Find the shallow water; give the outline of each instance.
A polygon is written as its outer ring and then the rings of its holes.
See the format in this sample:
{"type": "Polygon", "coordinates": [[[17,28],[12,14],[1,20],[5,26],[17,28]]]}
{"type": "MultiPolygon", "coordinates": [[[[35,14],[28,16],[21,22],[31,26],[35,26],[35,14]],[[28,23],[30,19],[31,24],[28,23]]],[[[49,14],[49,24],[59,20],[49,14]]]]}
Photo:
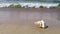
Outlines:
{"type": "Polygon", "coordinates": [[[18,21],[16,22],[20,21],[24,22],[23,21],[27,22],[30,21],[31,23],[32,19],[34,21],[43,19],[44,20],[55,20],[59,21],[59,19],[60,15],[58,14],[60,14],[59,10],[60,12],[60,10],[55,9],[57,10],[51,9],[46,9],[40,10],[42,9],[38,10],[40,9],[21,9],[9,8],[3,8],[5,9],[1,8],[3,9],[0,8],[0,22],[7,21],[18,21]]]}

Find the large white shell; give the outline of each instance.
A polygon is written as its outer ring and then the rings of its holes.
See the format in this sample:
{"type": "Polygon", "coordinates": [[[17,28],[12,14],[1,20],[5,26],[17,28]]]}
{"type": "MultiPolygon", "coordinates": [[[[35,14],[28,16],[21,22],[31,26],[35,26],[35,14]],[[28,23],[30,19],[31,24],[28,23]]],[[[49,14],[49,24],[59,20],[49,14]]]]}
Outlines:
{"type": "Polygon", "coordinates": [[[43,21],[45,20],[43,20],[39,21],[33,23],[39,27],[45,28],[46,26],[45,22],[43,21]]]}

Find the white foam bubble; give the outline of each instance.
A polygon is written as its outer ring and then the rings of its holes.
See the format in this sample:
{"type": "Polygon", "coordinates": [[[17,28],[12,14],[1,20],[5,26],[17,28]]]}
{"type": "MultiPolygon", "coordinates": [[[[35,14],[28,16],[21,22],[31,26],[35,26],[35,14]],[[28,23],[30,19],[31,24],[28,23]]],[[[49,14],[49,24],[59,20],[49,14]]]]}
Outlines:
{"type": "MultiPolygon", "coordinates": [[[[32,7],[35,6],[37,8],[41,6],[47,7],[48,8],[52,6],[57,6],[59,4],[57,3],[29,3],[19,2],[19,3],[21,6],[25,6],[28,5],[28,7],[32,7]]],[[[0,6],[1,7],[9,6],[10,4],[14,4],[12,3],[1,3],[0,6]]],[[[17,3],[13,3],[16,4],[17,4],[17,3]]]]}

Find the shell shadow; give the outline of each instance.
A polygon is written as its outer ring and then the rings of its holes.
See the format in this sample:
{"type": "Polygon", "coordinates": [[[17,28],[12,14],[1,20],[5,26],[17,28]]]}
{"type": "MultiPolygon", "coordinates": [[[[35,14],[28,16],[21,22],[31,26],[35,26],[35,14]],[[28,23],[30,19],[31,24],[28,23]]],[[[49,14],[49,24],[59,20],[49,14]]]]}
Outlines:
{"type": "Polygon", "coordinates": [[[42,28],[44,27],[39,27],[42,29],[47,29],[48,27],[47,25],[46,27],[42,28]]]}

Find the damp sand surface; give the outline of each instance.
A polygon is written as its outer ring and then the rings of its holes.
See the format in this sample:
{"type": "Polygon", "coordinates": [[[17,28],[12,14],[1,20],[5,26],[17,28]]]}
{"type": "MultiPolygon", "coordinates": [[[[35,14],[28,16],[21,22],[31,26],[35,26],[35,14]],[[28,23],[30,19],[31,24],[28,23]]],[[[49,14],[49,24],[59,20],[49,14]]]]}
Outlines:
{"type": "Polygon", "coordinates": [[[60,16],[60,14],[59,16],[60,12],[59,13],[60,10],[58,9],[26,9],[20,8],[22,9],[18,8],[20,9],[12,8],[0,8],[0,34],[60,34],[60,18],[59,20],[60,16]],[[34,25],[34,21],[35,22],[39,20],[40,20],[43,19],[48,26],[48,28],[44,29],[39,28],[34,25]]]}

